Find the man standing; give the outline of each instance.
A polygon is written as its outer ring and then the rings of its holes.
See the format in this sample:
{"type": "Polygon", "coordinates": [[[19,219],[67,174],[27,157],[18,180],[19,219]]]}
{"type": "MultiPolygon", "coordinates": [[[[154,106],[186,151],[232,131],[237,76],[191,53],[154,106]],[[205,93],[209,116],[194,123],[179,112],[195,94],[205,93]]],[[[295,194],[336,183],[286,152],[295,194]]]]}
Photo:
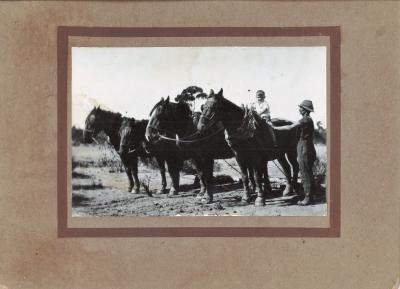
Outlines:
{"type": "Polygon", "coordinates": [[[255,110],[260,117],[264,120],[265,120],[268,125],[268,130],[272,138],[273,143],[275,148],[276,146],[277,148],[277,143],[276,138],[272,125],[270,114],[270,107],[268,103],[265,99],[265,92],[262,90],[257,90],[256,95],[257,101],[251,104],[251,109],[255,110]]]}
{"type": "Polygon", "coordinates": [[[312,101],[308,100],[304,100],[299,106],[299,111],[302,116],[300,120],[290,125],[278,127],[273,127],[274,129],[279,130],[290,130],[295,128],[299,128],[299,137],[297,146],[297,150],[298,160],[300,168],[305,196],[303,200],[298,202],[298,206],[299,205],[303,206],[313,204],[314,191],[314,187],[313,164],[316,159],[316,153],[313,141],[314,131],[314,124],[312,119],[310,116],[310,112],[314,112],[313,105],[312,101]]]}

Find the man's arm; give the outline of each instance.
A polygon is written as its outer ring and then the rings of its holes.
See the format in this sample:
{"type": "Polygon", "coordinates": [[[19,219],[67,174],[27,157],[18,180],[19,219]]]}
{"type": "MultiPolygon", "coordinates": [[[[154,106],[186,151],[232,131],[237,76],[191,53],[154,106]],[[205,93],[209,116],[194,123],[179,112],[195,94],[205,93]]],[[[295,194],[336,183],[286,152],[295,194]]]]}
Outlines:
{"type": "Polygon", "coordinates": [[[290,125],[288,125],[277,127],[272,125],[273,129],[283,131],[287,131],[291,130],[300,126],[302,124],[298,121],[290,125]]]}

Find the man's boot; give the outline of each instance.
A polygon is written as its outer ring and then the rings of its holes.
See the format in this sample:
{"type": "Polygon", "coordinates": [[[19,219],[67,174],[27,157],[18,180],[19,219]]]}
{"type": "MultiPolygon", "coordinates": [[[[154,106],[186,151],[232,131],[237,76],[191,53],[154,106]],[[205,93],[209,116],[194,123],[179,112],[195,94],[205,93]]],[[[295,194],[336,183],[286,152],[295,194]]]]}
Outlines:
{"type": "Polygon", "coordinates": [[[314,199],[312,194],[308,193],[307,194],[306,192],[305,197],[301,202],[300,200],[297,204],[300,206],[305,206],[310,205],[314,203],[314,199]]]}

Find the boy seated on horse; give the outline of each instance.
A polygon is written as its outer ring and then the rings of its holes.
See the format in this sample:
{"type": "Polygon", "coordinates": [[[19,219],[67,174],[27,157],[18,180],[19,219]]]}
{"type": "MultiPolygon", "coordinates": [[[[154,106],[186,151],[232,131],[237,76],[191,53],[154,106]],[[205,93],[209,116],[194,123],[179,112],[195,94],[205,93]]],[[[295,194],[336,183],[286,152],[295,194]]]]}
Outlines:
{"type": "Polygon", "coordinates": [[[251,109],[254,111],[267,123],[268,131],[272,138],[273,144],[275,148],[277,147],[277,143],[276,138],[272,125],[270,113],[270,107],[268,103],[265,99],[265,92],[262,90],[257,90],[256,95],[257,100],[258,101],[251,103],[251,109]]]}

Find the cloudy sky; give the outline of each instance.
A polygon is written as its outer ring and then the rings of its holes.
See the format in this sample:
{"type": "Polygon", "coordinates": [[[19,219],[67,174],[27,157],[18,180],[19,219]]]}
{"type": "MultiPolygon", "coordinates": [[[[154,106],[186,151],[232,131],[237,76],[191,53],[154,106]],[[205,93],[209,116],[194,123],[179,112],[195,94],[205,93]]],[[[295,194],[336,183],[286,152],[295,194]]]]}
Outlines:
{"type": "Polygon", "coordinates": [[[321,121],[326,125],[326,47],[193,47],[115,48],[73,47],[72,52],[72,124],[82,128],[86,117],[94,105],[139,119],[149,118],[149,111],[160,98],[169,96],[173,99],[186,87],[194,85],[202,87],[207,94],[213,88],[216,92],[223,87],[225,97],[237,104],[248,104],[255,100],[255,92],[259,89],[265,90],[271,109],[271,116],[295,120],[300,118],[297,105],[304,99],[313,100],[315,113],[311,115],[315,121],[321,121]]]}

